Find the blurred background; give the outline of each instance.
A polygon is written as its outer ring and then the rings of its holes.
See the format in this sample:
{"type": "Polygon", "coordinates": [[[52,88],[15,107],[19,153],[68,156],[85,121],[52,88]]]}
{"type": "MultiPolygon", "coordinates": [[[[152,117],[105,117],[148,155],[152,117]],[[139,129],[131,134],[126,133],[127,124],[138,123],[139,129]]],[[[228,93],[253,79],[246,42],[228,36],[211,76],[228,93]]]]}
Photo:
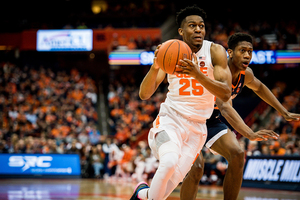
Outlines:
{"type": "MultiPolygon", "coordinates": [[[[297,6],[287,3],[263,2],[255,1],[232,4],[225,2],[176,2],[168,0],[90,0],[84,1],[62,0],[33,2],[27,1],[0,1],[0,153],[4,167],[0,171],[1,176],[31,176],[37,174],[44,176],[63,177],[72,176],[85,178],[118,179],[129,182],[151,179],[158,163],[151,153],[147,141],[147,133],[158,112],[160,103],[164,101],[168,85],[166,79],[161,85],[151,99],[142,102],[138,95],[139,85],[151,65],[156,46],[169,39],[179,38],[175,21],[176,12],[188,5],[196,4],[207,12],[206,29],[206,39],[222,45],[227,49],[227,38],[235,32],[246,32],[254,37],[254,51],[251,67],[256,77],[268,86],[283,105],[291,112],[300,113],[300,92],[299,88],[300,62],[300,20],[297,6]],[[77,154],[73,165],[57,166],[63,170],[46,170],[46,164],[56,164],[56,156],[77,154]]],[[[245,151],[245,157],[254,156],[265,158],[282,156],[286,159],[299,160],[300,150],[300,122],[288,122],[276,111],[260,100],[251,90],[244,88],[242,93],[234,100],[234,106],[248,125],[255,131],[262,129],[272,129],[281,136],[277,141],[252,142],[237,133],[239,141],[245,151]]],[[[205,174],[200,184],[213,185],[221,185],[226,171],[226,161],[220,156],[212,155],[205,147],[203,151],[206,161],[205,174]]],[[[299,166],[296,162],[295,169],[295,183],[300,183],[299,166]]]]}

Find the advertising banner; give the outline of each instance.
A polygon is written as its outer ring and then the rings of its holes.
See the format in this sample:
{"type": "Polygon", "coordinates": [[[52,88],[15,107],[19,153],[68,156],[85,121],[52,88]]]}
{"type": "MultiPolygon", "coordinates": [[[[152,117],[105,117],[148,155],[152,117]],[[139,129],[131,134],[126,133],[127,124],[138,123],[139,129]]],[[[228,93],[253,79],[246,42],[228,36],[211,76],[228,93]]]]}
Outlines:
{"type": "Polygon", "coordinates": [[[80,160],[78,154],[0,154],[0,176],[3,175],[60,175],[74,175],[79,176],[81,171],[80,168],[80,160]]]}
{"type": "Polygon", "coordinates": [[[254,156],[249,156],[246,161],[244,169],[243,180],[243,186],[250,187],[259,187],[277,189],[297,190],[300,191],[300,157],[298,156],[293,157],[283,156],[282,157],[276,156],[263,156],[265,157],[258,156],[252,157],[254,156]]]}
{"type": "Polygon", "coordinates": [[[91,51],[93,47],[93,31],[90,29],[81,29],[77,30],[38,30],[37,33],[37,40],[36,47],[37,51],[91,51]]]}

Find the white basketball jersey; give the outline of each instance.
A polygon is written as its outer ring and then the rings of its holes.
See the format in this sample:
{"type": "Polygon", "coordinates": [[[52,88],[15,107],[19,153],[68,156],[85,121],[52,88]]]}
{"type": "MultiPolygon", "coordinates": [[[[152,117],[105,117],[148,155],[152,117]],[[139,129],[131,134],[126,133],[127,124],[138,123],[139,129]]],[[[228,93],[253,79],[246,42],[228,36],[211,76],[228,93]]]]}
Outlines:
{"type": "MultiPolygon", "coordinates": [[[[196,121],[203,122],[210,117],[213,111],[214,107],[214,96],[195,79],[187,75],[172,75],[168,74],[168,80],[169,84],[167,96],[165,103],[177,112],[187,118],[196,121]]],[[[212,42],[204,40],[201,48],[196,54],[199,64],[200,70],[207,76],[212,79],[214,79],[213,72],[213,67],[211,62],[211,58],[210,49],[212,42]]]]}

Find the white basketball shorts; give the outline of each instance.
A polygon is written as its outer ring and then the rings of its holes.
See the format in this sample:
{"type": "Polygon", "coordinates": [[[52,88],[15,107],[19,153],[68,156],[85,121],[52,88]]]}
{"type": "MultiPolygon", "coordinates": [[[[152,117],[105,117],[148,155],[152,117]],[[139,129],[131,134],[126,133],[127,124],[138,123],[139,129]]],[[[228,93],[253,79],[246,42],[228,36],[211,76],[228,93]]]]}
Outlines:
{"type": "Polygon", "coordinates": [[[179,180],[173,180],[173,182],[181,182],[190,169],[193,163],[197,157],[204,144],[206,140],[207,134],[207,129],[205,121],[201,123],[187,119],[183,117],[174,110],[164,103],[161,104],[161,105],[159,114],[153,123],[153,128],[151,128],[149,133],[148,138],[149,145],[155,157],[159,160],[159,156],[166,154],[164,153],[174,152],[178,153],[179,157],[178,169],[175,171],[179,170],[181,175],[176,178],[179,180]],[[172,148],[168,149],[163,148],[161,152],[158,152],[157,145],[154,139],[157,133],[162,132],[160,131],[165,131],[169,137],[172,148]]]}

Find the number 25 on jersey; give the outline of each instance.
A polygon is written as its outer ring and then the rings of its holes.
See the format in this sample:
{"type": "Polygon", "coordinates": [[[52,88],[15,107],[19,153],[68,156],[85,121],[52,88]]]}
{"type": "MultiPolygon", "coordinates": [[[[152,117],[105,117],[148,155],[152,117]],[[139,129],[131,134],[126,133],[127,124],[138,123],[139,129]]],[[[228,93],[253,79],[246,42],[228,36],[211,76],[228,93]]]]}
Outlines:
{"type": "Polygon", "coordinates": [[[191,91],[194,96],[199,96],[203,94],[203,87],[197,80],[193,79],[186,79],[182,78],[179,80],[179,84],[182,85],[180,89],[179,90],[179,95],[191,95],[191,91]],[[189,87],[192,87],[192,90],[190,91],[189,87]]]}

